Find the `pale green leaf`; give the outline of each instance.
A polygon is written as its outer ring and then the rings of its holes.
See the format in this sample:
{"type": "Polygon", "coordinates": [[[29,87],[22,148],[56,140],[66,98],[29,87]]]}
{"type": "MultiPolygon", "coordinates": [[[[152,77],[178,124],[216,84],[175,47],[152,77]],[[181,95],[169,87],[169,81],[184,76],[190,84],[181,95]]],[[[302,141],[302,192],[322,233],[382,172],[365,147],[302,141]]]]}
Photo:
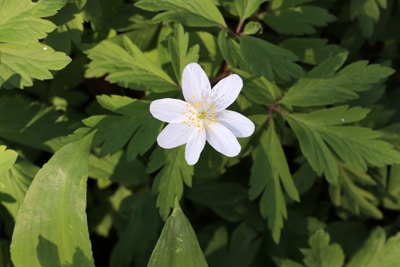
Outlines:
{"type": "Polygon", "coordinates": [[[307,267],[342,267],[344,263],[344,256],[342,248],[337,244],[330,244],[330,239],[329,234],[326,233],[321,229],[315,232],[309,239],[309,249],[300,249],[304,256],[304,262],[307,267]]]}
{"type": "Polygon", "coordinates": [[[385,231],[381,228],[376,228],[371,234],[369,238],[364,245],[354,256],[346,266],[347,267],[357,267],[361,266],[366,267],[373,267],[377,266],[382,267],[396,267],[400,265],[400,258],[398,252],[400,248],[400,235],[398,234],[386,240],[386,236],[385,231]]]}
{"type": "Polygon", "coordinates": [[[150,11],[163,11],[154,17],[153,20],[159,22],[163,22],[176,21],[189,26],[211,27],[215,26],[220,27],[226,27],[226,24],[222,15],[212,0],[193,0],[189,1],[181,0],[140,0],[135,3],[137,7],[150,11]]]}
{"type": "Polygon", "coordinates": [[[266,2],[268,0],[235,0],[234,3],[238,13],[241,21],[243,21],[248,18],[255,12],[256,12],[259,7],[262,3],[266,2]]]}
{"type": "Polygon", "coordinates": [[[180,87],[163,71],[159,65],[148,59],[138,47],[132,43],[128,37],[123,36],[120,45],[108,40],[102,41],[93,48],[85,52],[91,60],[86,71],[85,76],[89,78],[106,76],[106,80],[112,83],[117,83],[118,85],[132,89],[142,90],[146,90],[154,92],[161,92],[177,90],[180,87]]]}
{"type": "Polygon", "coordinates": [[[149,260],[148,267],[171,266],[200,267],[208,266],[197,239],[196,234],[180,207],[177,198],[173,207],[173,211],[166,221],[158,241],[149,260]]]}
{"type": "Polygon", "coordinates": [[[53,78],[53,74],[49,71],[54,70],[59,70],[65,67],[71,60],[68,56],[63,53],[54,51],[51,47],[38,43],[0,43],[0,87],[8,89],[17,88],[23,89],[22,88],[33,85],[33,79],[44,80],[53,78]]]}
{"type": "Polygon", "coordinates": [[[358,98],[360,92],[366,91],[372,89],[384,81],[387,77],[393,73],[393,69],[375,64],[368,65],[367,61],[358,61],[347,66],[334,75],[331,74],[334,69],[328,67],[342,61],[343,55],[329,58],[321,64],[323,66],[318,66],[305,77],[298,80],[288,91],[283,98],[281,102],[285,104],[299,106],[319,106],[344,102],[348,100],[353,100],[358,98]]]}
{"type": "Polygon", "coordinates": [[[248,63],[255,74],[262,75],[268,80],[273,81],[275,76],[287,81],[292,78],[297,78],[303,76],[303,71],[301,67],[293,62],[298,60],[297,56],[290,51],[258,38],[247,36],[242,36],[240,39],[240,50],[243,57],[248,63]]]}
{"type": "MultiPolygon", "coordinates": [[[[272,3],[272,7],[271,11],[266,14],[264,18],[265,23],[278,32],[284,34],[298,35],[311,34],[315,33],[317,27],[322,27],[335,20],[335,17],[329,13],[326,9],[320,7],[314,6],[299,5],[300,3],[297,5],[285,7],[274,8],[272,3]]],[[[273,2],[279,2],[278,0],[273,2]]]]}
{"type": "Polygon", "coordinates": [[[263,28],[262,27],[261,23],[253,21],[249,21],[251,22],[246,23],[244,28],[242,34],[247,35],[251,35],[259,33],[262,33],[263,28]]]}
{"type": "Polygon", "coordinates": [[[184,146],[180,147],[168,150],[155,150],[152,155],[149,165],[159,165],[159,167],[163,166],[155,178],[155,180],[152,188],[154,192],[158,192],[157,201],[157,207],[159,207],[159,211],[162,218],[166,219],[174,205],[175,198],[180,199],[183,193],[183,186],[184,182],[188,186],[192,186],[193,166],[187,164],[184,158],[184,146]]]}
{"type": "Polygon", "coordinates": [[[44,17],[48,17],[53,15],[66,4],[66,1],[56,0],[42,0],[35,3],[30,0],[20,0],[16,1],[12,0],[0,0],[0,7],[1,12],[0,21],[0,42],[32,42],[45,37],[50,32],[54,30],[57,27],[51,22],[41,18],[44,17]]]}
{"type": "Polygon", "coordinates": [[[93,133],[86,137],[65,146],[56,152],[50,160],[37,173],[28,190],[17,217],[11,245],[11,255],[13,263],[17,266],[61,266],[65,265],[76,266],[94,266],[92,255],[85,210],[86,210],[86,183],[88,172],[88,159],[93,133]]]}
{"type": "Polygon", "coordinates": [[[127,160],[134,160],[138,155],[142,155],[155,143],[158,132],[161,126],[160,122],[153,119],[149,111],[149,102],[116,95],[109,96],[105,95],[97,96],[98,103],[105,108],[118,114],[119,115],[96,115],[88,118],[83,121],[87,126],[97,129],[94,143],[103,145],[100,154],[102,156],[115,153],[121,149],[128,144],[127,153],[127,160]]]}
{"type": "Polygon", "coordinates": [[[23,201],[27,190],[34,176],[37,172],[39,168],[31,163],[27,161],[22,159],[18,159],[16,163],[7,171],[0,174],[0,202],[7,210],[13,218],[14,222],[17,216],[19,208],[23,201]]]}
{"type": "Polygon", "coordinates": [[[168,46],[170,54],[172,66],[174,70],[175,76],[179,84],[181,81],[181,76],[183,72],[184,67],[188,64],[192,62],[197,62],[199,58],[199,45],[195,45],[189,48],[189,37],[188,33],[185,33],[183,28],[181,24],[177,24],[175,28],[173,36],[170,36],[168,46]]]}
{"type": "Polygon", "coordinates": [[[16,151],[12,150],[7,150],[5,145],[0,145],[0,174],[4,173],[5,172],[11,168],[15,162],[18,156],[18,154],[16,151]]]}

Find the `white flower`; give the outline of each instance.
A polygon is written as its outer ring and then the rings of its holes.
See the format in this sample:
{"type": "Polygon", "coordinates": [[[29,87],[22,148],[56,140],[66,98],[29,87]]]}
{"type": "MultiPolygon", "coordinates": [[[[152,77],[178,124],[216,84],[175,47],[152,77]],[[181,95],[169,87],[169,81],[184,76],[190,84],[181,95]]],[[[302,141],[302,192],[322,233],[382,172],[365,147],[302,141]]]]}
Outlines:
{"type": "Polygon", "coordinates": [[[242,80],[238,75],[232,74],[218,82],[212,90],[210,83],[206,74],[200,66],[196,63],[190,63],[185,67],[182,77],[182,90],[186,102],[182,100],[168,98],[153,101],[150,106],[150,112],[156,118],[162,121],[169,123],[158,136],[157,141],[160,146],[167,149],[186,144],[185,153],[186,162],[190,165],[195,164],[198,160],[207,140],[212,147],[219,152],[229,157],[237,156],[241,149],[240,145],[236,137],[249,137],[254,131],[255,127],[252,121],[240,114],[234,111],[226,110],[226,108],[232,104],[238,96],[243,85],[242,80]]]}

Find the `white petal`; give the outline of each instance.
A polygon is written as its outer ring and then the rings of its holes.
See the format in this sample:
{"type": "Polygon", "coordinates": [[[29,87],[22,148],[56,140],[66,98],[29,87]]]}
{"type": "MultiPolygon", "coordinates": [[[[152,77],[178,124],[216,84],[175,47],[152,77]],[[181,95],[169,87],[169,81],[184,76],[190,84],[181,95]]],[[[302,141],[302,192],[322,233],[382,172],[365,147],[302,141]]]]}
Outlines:
{"type": "Polygon", "coordinates": [[[220,118],[219,123],[220,123],[233,133],[236,137],[247,137],[253,134],[255,127],[254,123],[246,117],[239,113],[234,111],[226,110],[224,110],[218,113],[219,120],[220,118]]]}
{"type": "Polygon", "coordinates": [[[185,158],[188,164],[192,165],[196,164],[205,145],[206,139],[205,131],[203,130],[195,130],[189,138],[189,139],[186,145],[185,154],[185,158]]]}
{"type": "Polygon", "coordinates": [[[182,100],[169,98],[162,99],[153,101],[150,105],[150,111],[153,116],[154,117],[162,121],[170,123],[176,123],[184,121],[188,119],[183,115],[190,109],[190,104],[182,100]]]}
{"type": "Polygon", "coordinates": [[[201,101],[205,97],[209,95],[211,91],[211,86],[208,78],[206,74],[199,64],[195,63],[190,63],[184,68],[182,76],[182,89],[185,100],[193,104],[197,101],[201,101]]]}
{"type": "Polygon", "coordinates": [[[238,155],[241,149],[240,145],[236,138],[231,131],[230,131],[220,123],[215,123],[210,125],[210,129],[207,130],[206,135],[207,140],[214,149],[223,154],[229,157],[232,157],[238,155]]]}
{"type": "Polygon", "coordinates": [[[167,149],[177,147],[186,143],[194,130],[194,129],[185,125],[181,123],[170,123],[163,129],[157,138],[157,141],[160,147],[167,149]]]}
{"type": "Polygon", "coordinates": [[[234,102],[238,96],[242,88],[243,84],[242,79],[237,74],[232,74],[221,80],[215,85],[211,91],[211,95],[214,102],[215,108],[218,111],[224,110],[234,102]]]}

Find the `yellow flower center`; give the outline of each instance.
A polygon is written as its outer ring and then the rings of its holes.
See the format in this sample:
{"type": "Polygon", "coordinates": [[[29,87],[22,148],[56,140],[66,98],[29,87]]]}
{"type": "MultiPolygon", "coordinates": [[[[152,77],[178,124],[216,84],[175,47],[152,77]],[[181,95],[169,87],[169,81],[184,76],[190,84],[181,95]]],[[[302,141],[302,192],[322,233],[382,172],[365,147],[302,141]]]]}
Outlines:
{"type": "Polygon", "coordinates": [[[207,113],[206,111],[200,111],[199,113],[198,111],[197,118],[201,120],[202,120],[206,119],[208,114],[207,113]]]}
{"type": "Polygon", "coordinates": [[[199,131],[204,129],[208,129],[215,122],[219,121],[218,114],[215,109],[214,104],[210,99],[209,95],[208,97],[203,97],[200,101],[196,101],[192,104],[186,103],[187,108],[188,106],[188,111],[183,113],[188,120],[183,123],[190,127],[196,127],[199,131]]]}

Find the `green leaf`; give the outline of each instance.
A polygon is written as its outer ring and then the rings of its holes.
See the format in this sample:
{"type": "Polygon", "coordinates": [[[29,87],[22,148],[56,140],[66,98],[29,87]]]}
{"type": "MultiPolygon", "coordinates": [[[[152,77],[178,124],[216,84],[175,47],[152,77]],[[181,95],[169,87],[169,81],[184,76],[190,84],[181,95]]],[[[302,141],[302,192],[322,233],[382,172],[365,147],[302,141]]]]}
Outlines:
{"type": "Polygon", "coordinates": [[[193,166],[187,164],[184,158],[184,146],[180,147],[168,150],[155,150],[151,157],[149,165],[159,165],[163,166],[155,178],[152,190],[158,193],[157,202],[157,207],[159,207],[159,211],[162,218],[166,219],[174,205],[175,198],[180,199],[183,193],[183,182],[188,186],[192,186],[193,166]]]}
{"type": "Polygon", "coordinates": [[[86,181],[88,173],[88,160],[93,134],[90,134],[84,138],[69,144],[58,150],[48,162],[39,170],[31,184],[18,214],[11,244],[11,255],[13,263],[17,266],[61,266],[65,265],[78,266],[94,266],[85,211],[86,207],[86,181]]]}
{"type": "Polygon", "coordinates": [[[103,144],[100,156],[116,153],[128,143],[127,154],[127,160],[134,160],[138,155],[143,155],[155,142],[161,123],[153,118],[149,111],[149,102],[116,95],[109,96],[105,95],[97,96],[98,103],[105,108],[118,114],[119,115],[97,115],[88,118],[82,121],[88,126],[97,129],[94,144],[103,144]]]}
{"type": "Polygon", "coordinates": [[[346,266],[347,267],[357,267],[361,266],[366,267],[372,267],[376,266],[385,267],[395,267],[400,265],[400,258],[398,253],[400,246],[400,236],[396,235],[386,240],[386,235],[384,230],[379,227],[372,232],[369,238],[364,245],[354,256],[346,266]]]}
{"type": "Polygon", "coordinates": [[[362,32],[363,36],[368,38],[372,36],[375,26],[379,20],[380,16],[380,9],[387,9],[387,0],[355,0],[351,1],[350,8],[350,14],[351,20],[357,18],[360,27],[362,32]]]}
{"type": "Polygon", "coordinates": [[[310,249],[300,249],[304,256],[304,262],[306,266],[311,267],[339,267],[343,266],[344,262],[344,256],[342,248],[337,244],[329,245],[330,239],[329,234],[326,233],[321,229],[315,232],[309,239],[310,249]]]}
{"type": "Polygon", "coordinates": [[[273,81],[275,76],[287,81],[291,79],[291,77],[297,78],[303,76],[303,71],[301,67],[293,62],[298,60],[297,56],[288,50],[284,49],[266,41],[256,38],[248,36],[242,36],[240,39],[240,51],[255,74],[262,75],[268,80],[273,81]]]}
{"type": "Polygon", "coordinates": [[[121,45],[108,40],[102,41],[93,48],[85,52],[91,60],[86,71],[85,76],[89,78],[106,76],[106,80],[112,83],[116,83],[123,87],[140,90],[147,90],[153,92],[158,92],[173,91],[179,88],[167,74],[161,69],[159,65],[148,59],[138,47],[132,43],[128,37],[122,36],[121,45]]]}
{"type": "Polygon", "coordinates": [[[200,247],[195,233],[190,223],[182,211],[176,198],[173,210],[171,214],[166,221],[166,222],[148,263],[147,267],[170,266],[174,266],[197,267],[208,266],[202,251],[200,247]]]}
{"type": "Polygon", "coordinates": [[[308,64],[317,65],[321,63],[328,58],[336,55],[340,53],[342,54],[346,51],[339,46],[334,44],[328,44],[328,39],[306,38],[288,38],[280,44],[280,46],[291,51],[296,54],[301,61],[308,64]]]}
{"type": "Polygon", "coordinates": [[[341,158],[346,164],[359,170],[365,171],[369,165],[376,166],[381,166],[400,162],[400,154],[388,143],[378,139],[381,135],[380,133],[371,129],[357,126],[347,126],[343,124],[355,122],[364,118],[369,110],[361,108],[348,108],[348,106],[340,106],[332,108],[319,110],[305,114],[286,114],[285,117],[299,141],[300,147],[304,155],[314,170],[319,175],[324,174],[330,183],[336,184],[339,172],[336,160],[336,157],[341,158]]]}
{"type": "Polygon", "coordinates": [[[384,199],[383,202],[384,207],[390,209],[396,210],[400,210],[400,166],[398,163],[397,165],[393,165],[391,166],[388,178],[387,187],[387,194],[384,199]]]}
{"type": "Polygon", "coordinates": [[[6,146],[2,145],[0,145],[0,174],[4,173],[5,172],[12,167],[16,160],[18,156],[18,154],[16,151],[12,150],[6,150],[6,146]]]}
{"type": "Polygon", "coordinates": [[[234,3],[240,18],[240,21],[243,21],[248,18],[255,12],[256,12],[259,7],[262,3],[266,2],[266,0],[235,0],[234,3]]]}
{"type": "Polygon", "coordinates": [[[329,191],[333,203],[337,206],[339,206],[348,211],[349,211],[358,216],[362,214],[373,218],[380,219],[384,216],[382,213],[377,207],[378,200],[374,193],[358,185],[359,184],[367,186],[373,186],[377,183],[366,173],[342,164],[339,164],[339,177],[337,185],[330,185],[329,191]]]}
{"type": "Polygon", "coordinates": [[[21,89],[27,86],[33,86],[33,79],[44,80],[53,78],[53,74],[49,70],[59,70],[65,67],[71,60],[70,58],[63,53],[56,52],[48,46],[38,43],[0,43],[0,88],[2,87],[8,89],[17,88],[21,89]]]}
{"type": "Polygon", "coordinates": [[[298,4],[287,6],[283,5],[278,7],[275,3],[283,2],[280,0],[273,0],[271,4],[271,9],[263,18],[266,24],[279,33],[286,34],[297,35],[312,34],[316,32],[316,27],[322,27],[335,20],[335,17],[330,14],[326,9],[320,7],[301,5],[302,0],[298,4]]]}
{"type": "Polygon", "coordinates": [[[225,61],[233,67],[246,66],[247,66],[247,64],[243,57],[242,57],[239,44],[233,39],[232,39],[226,31],[220,31],[218,35],[218,46],[222,56],[225,61]]]}
{"type": "Polygon", "coordinates": [[[343,53],[329,58],[320,65],[316,67],[305,77],[300,79],[290,88],[281,101],[284,104],[298,106],[320,106],[344,102],[348,100],[353,100],[359,98],[359,93],[365,91],[373,89],[383,82],[387,77],[393,73],[393,69],[375,64],[368,65],[367,61],[358,61],[347,66],[337,73],[332,75],[334,71],[333,66],[338,67],[337,63],[345,60],[343,53]]]}
{"type": "Polygon", "coordinates": [[[262,27],[261,23],[252,21],[251,21],[247,23],[246,24],[243,30],[242,34],[247,35],[251,35],[259,33],[262,33],[263,28],[262,27]]]}
{"type": "Polygon", "coordinates": [[[17,1],[11,0],[2,0],[0,3],[0,9],[3,13],[0,17],[0,42],[31,42],[46,37],[47,33],[53,31],[56,27],[52,22],[42,19],[42,17],[48,17],[53,15],[66,4],[66,1],[54,0],[42,0],[35,3],[30,0],[21,0],[17,1]]]}
{"type": "Polygon", "coordinates": [[[181,24],[177,24],[174,31],[174,35],[169,38],[168,48],[169,48],[172,66],[173,66],[174,72],[179,84],[181,81],[181,76],[183,72],[184,67],[188,64],[192,62],[197,62],[199,58],[199,45],[197,44],[193,46],[189,49],[189,37],[188,33],[185,33],[183,28],[181,24]]]}
{"type": "Polygon", "coordinates": [[[0,174],[0,201],[2,205],[6,208],[15,221],[20,207],[24,199],[27,190],[29,186],[35,175],[39,169],[37,166],[23,159],[19,158],[15,164],[7,171],[0,174]]]}
{"type": "Polygon", "coordinates": [[[212,0],[191,0],[190,2],[183,0],[140,0],[135,3],[136,6],[145,10],[158,12],[163,11],[155,16],[153,20],[157,22],[163,22],[176,21],[188,26],[199,27],[227,27],[222,15],[212,0]]]}
{"type": "Polygon", "coordinates": [[[262,217],[268,217],[268,225],[271,230],[274,241],[278,244],[280,237],[280,232],[283,227],[283,221],[287,216],[286,205],[281,186],[282,185],[290,197],[294,200],[299,201],[299,196],[291,175],[289,169],[284,152],[274,128],[272,120],[267,131],[263,133],[260,139],[261,145],[254,150],[253,157],[254,162],[251,170],[250,187],[249,193],[250,199],[255,199],[258,195],[262,194],[260,202],[260,209],[262,217]]]}

